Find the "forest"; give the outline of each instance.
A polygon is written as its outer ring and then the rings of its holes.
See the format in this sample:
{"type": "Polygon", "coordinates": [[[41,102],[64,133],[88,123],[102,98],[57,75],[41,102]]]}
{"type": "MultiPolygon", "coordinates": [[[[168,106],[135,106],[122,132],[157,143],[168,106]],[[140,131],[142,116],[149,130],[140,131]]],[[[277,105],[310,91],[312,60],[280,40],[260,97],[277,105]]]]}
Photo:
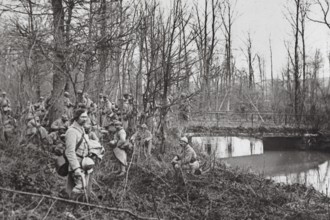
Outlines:
{"type": "MultiPolygon", "coordinates": [[[[258,43],[250,32],[244,33],[242,46],[234,42],[236,26],[242,12],[237,5],[240,0],[175,0],[171,1],[153,0],[1,0],[0,8],[0,92],[5,92],[10,100],[12,115],[18,121],[14,140],[10,142],[1,140],[0,201],[11,201],[0,208],[0,216],[12,219],[106,219],[316,219],[329,219],[329,197],[305,186],[280,184],[251,173],[230,168],[210,156],[201,156],[208,171],[200,177],[182,174],[179,183],[172,171],[171,158],[177,153],[176,142],[193,125],[198,125],[197,117],[205,121],[209,114],[222,113],[230,121],[235,113],[243,114],[252,112],[264,123],[269,115],[291,118],[288,127],[305,126],[320,130],[329,130],[330,100],[330,50],[325,55],[321,49],[308,44],[307,25],[330,29],[330,0],[289,0],[283,7],[283,14],[291,31],[288,40],[283,42],[286,63],[278,69],[273,66],[277,58],[273,54],[273,40],[270,36],[266,46],[269,55],[259,53],[255,47],[258,43]],[[93,194],[88,204],[59,198],[58,194],[65,181],[54,174],[54,156],[44,144],[30,150],[24,138],[28,108],[42,99],[47,99],[47,123],[43,126],[48,127],[65,112],[62,96],[69,94],[73,103],[78,104],[78,95],[81,91],[99,106],[99,94],[104,94],[114,105],[121,102],[126,94],[131,94],[137,125],[145,115],[153,119],[152,123],[146,122],[154,136],[155,158],[133,164],[133,155],[124,180],[119,180],[110,176],[114,166],[110,160],[106,159],[98,167],[93,179],[93,194]],[[183,104],[190,116],[184,115],[184,120],[180,119],[183,104]],[[63,213],[63,207],[72,211],[76,218],[68,212],[63,213]]],[[[105,158],[110,158],[111,152],[106,145],[105,158]]],[[[130,127],[133,134],[137,127],[130,127]]]]}
{"type": "Polygon", "coordinates": [[[318,25],[330,26],[327,19],[329,5],[328,1],[289,1],[285,15],[292,30],[292,37],[288,43],[284,42],[287,52],[287,64],[281,68],[281,72],[274,72],[271,39],[269,39],[269,57],[259,55],[254,49],[254,41],[250,34],[246,32],[245,48],[238,48],[232,41],[233,30],[240,13],[236,7],[237,1],[198,1],[194,2],[176,1],[166,6],[160,1],[78,1],[3,1],[1,17],[1,75],[0,88],[8,93],[15,107],[15,112],[20,113],[27,105],[27,101],[36,102],[40,96],[52,96],[52,120],[58,117],[61,106],[56,100],[67,90],[75,97],[77,90],[81,89],[95,100],[100,92],[108,94],[111,101],[115,102],[126,92],[132,93],[139,111],[144,111],[149,101],[161,107],[160,121],[164,121],[170,106],[178,104],[180,100],[179,94],[184,93],[193,98],[192,111],[237,111],[243,107],[248,111],[265,111],[298,115],[318,115],[322,118],[328,114],[329,81],[320,76],[329,55],[321,53],[319,48],[307,55],[310,46],[306,44],[305,28],[306,22],[313,22],[318,25]],[[237,65],[234,50],[238,50],[246,59],[246,63],[237,65]],[[320,16],[309,15],[312,9],[319,10],[320,16]]]}

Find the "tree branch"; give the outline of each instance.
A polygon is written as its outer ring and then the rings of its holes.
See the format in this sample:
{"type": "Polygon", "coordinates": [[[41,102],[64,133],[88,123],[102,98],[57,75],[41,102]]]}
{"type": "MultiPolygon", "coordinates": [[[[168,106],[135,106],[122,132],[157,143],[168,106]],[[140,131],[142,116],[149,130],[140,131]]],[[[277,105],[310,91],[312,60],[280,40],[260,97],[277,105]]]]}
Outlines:
{"type": "Polygon", "coordinates": [[[97,208],[109,211],[116,212],[124,212],[138,219],[152,220],[156,220],[159,218],[152,218],[140,216],[132,212],[131,210],[118,208],[111,207],[107,207],[99,205],[82,202],[75,201],[62,198],[56,197],[50,195],[46,195],[35,193],[26,192],[22,191],[14,190],[1,187],[0,186],[0,191],[4,191],[14,193],[25,195],[41,197],[63,202],[74,204],[91,207],[97,208]]]}

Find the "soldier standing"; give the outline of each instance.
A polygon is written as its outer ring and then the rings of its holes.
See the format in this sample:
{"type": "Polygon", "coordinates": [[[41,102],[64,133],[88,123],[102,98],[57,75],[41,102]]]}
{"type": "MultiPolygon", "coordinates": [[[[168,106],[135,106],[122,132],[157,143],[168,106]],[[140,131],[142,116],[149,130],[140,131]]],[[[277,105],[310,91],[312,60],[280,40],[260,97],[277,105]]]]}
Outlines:
{"type": "Polygon", "coordinates": [[[85,105],[85,107],[87,102],[86,98],[85,98],[83,93],[82,90],[77,90],[76,104],[76,108],[79,108],[79,105],[85,105]]]}
{"type": "MultiPolygon", "coordinates": [[[[130,139],[133,144],[138,147],[139,153],[141,149],[142,148],[144,155],[146,158],[151,156],[152,142],[152,138],[153,138],[152,134],[148,129],[147,125],[146,124],[142,124],[139,128],[137,132],[133,134],[131,138],[130,139]]],[[[140,156],[140,152],[138,156],[139,158],[140,156]]]]}
{"type": "Polygon", "coordinates": [[[127,155],[126,151],[128,146],[128,144],[126,141],[126,134],[125,130],[124,130],[121,122],[119,121],[113,122],[116,129],[116,132],[114,136],[114,140],[110,141],[110,145],[116,148],[113,149],[113,151],[115,156],[118,161],[120,166],[120,170],[118,172],[117,177],[125,175],[126,171],[127,161],[127,155]]]}
{"type": "Polygon", "coordinates": [[[69,173],[67,181],[67,192],[71,198],[82,194],[86,191],[86,196],[89,196],[90,184],[90,176],[94,164],[92,160],[88,157],[89,152],[88,137],[85,133],[84,126],[88,119],[87,111],[83,109],[79,109],[74,112],[73,124],[70,126],[65,135],[65,154],[69,163],[69,173]]]}
{"type": "Polygon", "coordinates": [[[64,92],[64,98],[63,103],[65,107],[65,113],[68,117],[70,120],[73,116],[73,109],[74,105],[72,103],[70,99],[70,94],[68,92],[64,92]]]}

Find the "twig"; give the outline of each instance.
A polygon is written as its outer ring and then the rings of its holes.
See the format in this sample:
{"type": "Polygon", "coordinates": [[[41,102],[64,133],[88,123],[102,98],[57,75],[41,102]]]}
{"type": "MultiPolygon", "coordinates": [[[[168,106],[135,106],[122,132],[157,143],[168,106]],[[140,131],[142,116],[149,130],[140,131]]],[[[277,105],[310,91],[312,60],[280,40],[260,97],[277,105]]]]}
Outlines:
{"type": "Polygon", "coordinates": [[[159,212],[158,214],[157,208],[157,204],[155,200],[155,198],[156,197],[152,196],[154,209],[157,215],[157,218],[160,219],[159,212]]]}
{"type": "Polygon", "coordinates": [[[52,208],[57,201],[56,199],[51,205],[43,219],[43,220],[47,220],[46,219],[50,212],[52,208]]]}
{"type": "Polygon", "coordinates": [[[32,209],[31,213],[32,213],[37,209],[44,199],[44,196],[43,196],[37,205],[34,209],[32,209]]]}
{"type": "Polygon", "coordinates": [[[134,158],[134,154],[133,152],[131,159],[131,160],[128,167],[126,174],[125,180],[124,191],[122,195],[120,204],[122,204],[123,201],[126,194],[126,191],[128,182],[128,178],[130,167],[131,169],[132,162],[134,158]]]}
{"type": "Polygon", "coordinates": [[[35,193],[26,192],[22,191],[9,189],[1,187],[0,188],[1,191],[5,191],[13,193],[15,193],[32,196],[42,197],[59,201],[68,203],[86,206],[102,209],[109,211],[118,212],[124,212],[138,219],[153,220],[159,220],[156,218],[152,218],[140,216],[134,213],[130,210],[126,209],[122,209],[113,207],[107,207],[99,205],[81,202],[75,201],[57,197],[35,193]]]}

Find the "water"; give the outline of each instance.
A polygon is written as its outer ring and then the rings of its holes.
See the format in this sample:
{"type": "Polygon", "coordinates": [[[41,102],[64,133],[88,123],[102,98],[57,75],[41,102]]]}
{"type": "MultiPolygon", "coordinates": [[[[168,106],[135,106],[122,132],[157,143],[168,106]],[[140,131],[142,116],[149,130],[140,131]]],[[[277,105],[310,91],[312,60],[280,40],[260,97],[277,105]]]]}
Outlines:
{"type": "Polygon", "coordinates": [[[302,143],[294,139],[281,138],[281,140],[277,139],[268,139],[262,140],[254,138],[242,137],[193,137],[192,139],[193,145],[200,147],[200,151],[205,154],[211,155],[215,154],[216,156],[232,166],[250,170],[264,175],[265,177],[270,178],[277,182],[281,182],[290,184],[297,183],[304,184],[308,186],[312,185],[313,187],[321,192],[326,193],[330,196],[330,189],[328,190],[330,186],[330,154],[328,153],[313,151],[304,151],[296,150],[297,143],[302,143]],[[280,143],[277,148],[273,146],[277,143],[280,143]]]}

